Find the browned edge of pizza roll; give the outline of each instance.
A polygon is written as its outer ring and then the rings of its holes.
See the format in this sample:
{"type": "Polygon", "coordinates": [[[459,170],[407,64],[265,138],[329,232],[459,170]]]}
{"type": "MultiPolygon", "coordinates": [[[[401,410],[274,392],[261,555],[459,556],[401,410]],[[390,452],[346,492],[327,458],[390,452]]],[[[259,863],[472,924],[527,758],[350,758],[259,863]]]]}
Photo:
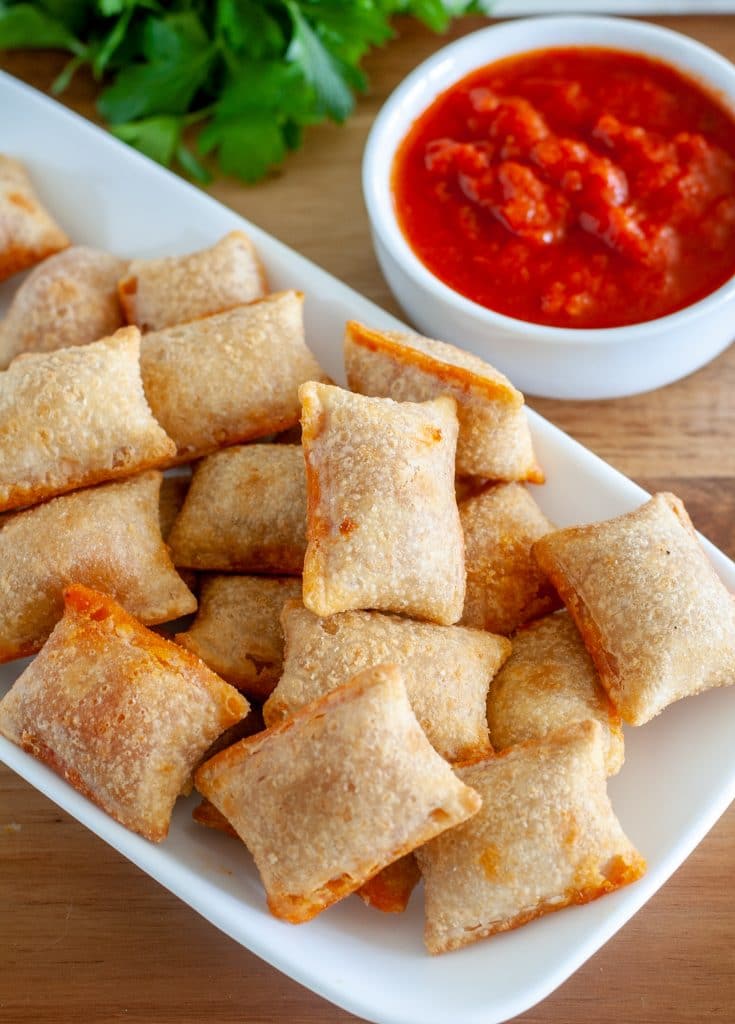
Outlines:
{"type": "Polygon", "coordinates": [[[119,282],[119,298],[128,322],[137,325],[142,331],[157,330],[223,312],[237,306],[263,297],[267,291],[265,271],[252,242],[243,231],[234,230],[210,247],[183,255],[133,260],[119,282]]]}
{"type": "Polygon", "coordinates": [[[25,166],[19,161],[7,155],[0,154],[0,253],[0,282],[64,249],[70,244],[70,240],[42,205],[34,189],[25,166]]]}
{"type": "Polygon", "coordinates": [[[480,803],[474,791],[458,782],[449,765],[430,747],[411,709],[399,669],[383,665],[360,674],[354,680],[303,709],[289,721],[231,747],[200,767],[195,776],[196,786],[230,822],[253,855],[266,890],[268,905],[274,915],[295,924],[310,919],[328,906],[355,891],[379,871],[431,837],[477,813],[480,803]]]}
{"type": "Polygon", "coordinates": [[[123,825],[158,843],[166,836],[177,795],[188,790],[193,770],[217,737],[247,714],[248,702],[193,655],[145,628],[110,598],[80,585],[72,585],[64,591],[65,613],[42,650],[19,677],[0,704],[0,733],[44,762],[123,825]]]}

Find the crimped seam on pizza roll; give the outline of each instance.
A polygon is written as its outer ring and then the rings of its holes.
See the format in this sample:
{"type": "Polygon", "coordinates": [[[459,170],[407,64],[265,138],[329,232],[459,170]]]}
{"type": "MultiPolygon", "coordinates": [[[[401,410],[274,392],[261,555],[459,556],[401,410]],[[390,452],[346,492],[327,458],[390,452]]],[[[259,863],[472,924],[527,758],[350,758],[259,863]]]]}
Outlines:
{"type": "Polygon", "coordinates": [[[348,322],[345,337],[345,362],[349,387],[365,395],[393,398],[398,401],[424,401],[447,393],[456,399],[460,429],[457,446],[456,474],[496,480],[525,480],[540,483],[545,477],[535,457],[522,394],[494,367],[473,354],[449,344],[408,332],[376,330],[355,322],[348,322]]]}
{"type": "Polygon", "coordinates": [[[476,813],[481,803],[473,790],[458,781],[449,765],[430,746],[412,712],[398,668],[384,665],[359,674],[354,680],[306,707],[289,721],[225,750],[197,770],[196,787],[222,812],[252,853],[266,889],[268,905],[274,915],[294,923],[309,920],[331,904],[355,891],[383,868],[446,829],[454,826],[476,813]]]}
{"type": "Polygon", "coordinates": [[[303,444],[307,477],[307,547],[303,579],[304,605],[319,616],[354,609],[372,609],[395,612],[450,625],[461,617],[465,593],[464,547],[454,488],[454,460],[458,427],[455,400],[446,396],[423,403],[396,402],[390,399],[367,397],[311,381],[301,387],[303,444]]]}
{"type": "Polygon", "coordinates": [[[265,273],[252,242],[243,231],[232,231],[209,248],[183,255],[152,259],[138,259],[131,261],[126,274],[119,282],[119,296],[128,322],[137,325],[142,331],[157,330],[221,312],[262,297],[267,293],[265,273]]]}
{"type": "Polygon", "coordinates": [[[153,417],[142,388],[139,361],[140,333],[131,326],[90,345],[19,356],[0,376],[0,511],[31,504],[67,491],[124,476],[171,461],[176,447],[153,417]]]}
{"type": "Polygon", "coordinates": [[[190,785],[191,773],[216,738],[248,713],[247,701],[190,653],[143,627],[111,598],[75,584],[66,590],[64,615],[44,647],[0,703],[0,733],[53,768],[73,786],[125,826],[156,842],[166,837],[175,800],[190,785]]]}

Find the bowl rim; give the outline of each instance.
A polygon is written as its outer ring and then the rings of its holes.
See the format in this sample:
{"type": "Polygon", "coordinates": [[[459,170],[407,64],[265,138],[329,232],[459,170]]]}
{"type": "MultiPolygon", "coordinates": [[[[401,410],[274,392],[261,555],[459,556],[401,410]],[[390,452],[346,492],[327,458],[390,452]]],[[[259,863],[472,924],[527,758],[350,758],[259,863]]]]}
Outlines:
{"type": "Polygon", "coordinates": [[[711,293],[677,311],[639,323],[605,328],[576,328],[545,325],[508,316],[477,303],[442,281],[415,254],[398,224],[390,185],[393,160],[398,147],[413,123],[443,91],[481,67],[526,52],[562,46],[603,46],[595,43],[556,42],[545,45],[529,40],[528,45],[514,46],[488,60],[466,59],[465,52],[479,45],[484,38],[520,34],[527,28],[542,33],[545,27],[567,29],[571,35],[581,27],[591,26],[625,38],[611,38],[604,48],[642,54],[666,64],[698,82],[712,94],[730,104],[735,118],[735,65],[708,46],[680,32],[654,24],[622,17],[591,15],[548,15],[513,19],[482,27],[439,49],[409,73],[385,100],[369,131],[362,159],[362,190],[372,230],[409,278],[458,313],[482,321],[489,328],[502,328],[508,333],[522,334],[529,340],[562,344],[630,342],[677,328],[716,311],[735,297],[735,274],[711,293]],[[696,74],[677,62],[676,57],[646,51],[645,42],[654,40],[704,62],[713,73],[696,74]],[[389,159],[385,161],[385,138],[397,120],[400,125],[397,141],[390,146],[389,159]],[[420,94],[428,83],[433,95],[428,101],[420,94]]]}

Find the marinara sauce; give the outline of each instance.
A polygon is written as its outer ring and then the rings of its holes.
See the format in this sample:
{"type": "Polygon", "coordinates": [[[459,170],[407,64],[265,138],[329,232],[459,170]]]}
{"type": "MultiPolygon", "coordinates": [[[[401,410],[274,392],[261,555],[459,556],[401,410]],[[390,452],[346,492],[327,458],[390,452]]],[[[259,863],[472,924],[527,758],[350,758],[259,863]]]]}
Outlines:
{"type": "Polygon", "coordinates": [[[397,152],[393,170],[393,190],[398,219],[409,244],[428,269],[456,291],[493,310],[525,321],[568,328],[607,328],[645,321],[679,310],[714,291],[735,273],[735,119],[711,94],[673,68],[645,57],[596,47],[539,50],[503,60],[472,73],[440,96],[412,127],[397,152]]]}

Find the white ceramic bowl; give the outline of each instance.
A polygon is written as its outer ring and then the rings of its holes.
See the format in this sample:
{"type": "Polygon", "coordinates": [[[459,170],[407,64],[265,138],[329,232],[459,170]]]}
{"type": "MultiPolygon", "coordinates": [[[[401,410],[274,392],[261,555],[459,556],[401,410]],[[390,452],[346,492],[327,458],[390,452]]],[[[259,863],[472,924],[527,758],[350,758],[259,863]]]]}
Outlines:
{"type": "Polygon", "coordinates": [[[363,187],[378,261],[397,300],[421,332],[472,350],[501,369],[523,392],[555,398],[601,399],[629,395],[666,385],[698,369],[726,348],[735,337],[735,277],[702,300],[670,315],[636,325],[604,329],[566,329],[529,323],[494,312],[462,296],[434,276],[414,254],[397,224],[390,184],[393,154],[415,120],[437,96],[474,69],[516,53],[557,46],[600,46],[653,56],[692,76],[735,110],[735,66],[712,50],[680,34],[653,25],[617,18],[568,16],[523,19],[492,26],[469,35],[444,48],[416,68],[390,96],[373,125],[363,158],[363,187]]]}

